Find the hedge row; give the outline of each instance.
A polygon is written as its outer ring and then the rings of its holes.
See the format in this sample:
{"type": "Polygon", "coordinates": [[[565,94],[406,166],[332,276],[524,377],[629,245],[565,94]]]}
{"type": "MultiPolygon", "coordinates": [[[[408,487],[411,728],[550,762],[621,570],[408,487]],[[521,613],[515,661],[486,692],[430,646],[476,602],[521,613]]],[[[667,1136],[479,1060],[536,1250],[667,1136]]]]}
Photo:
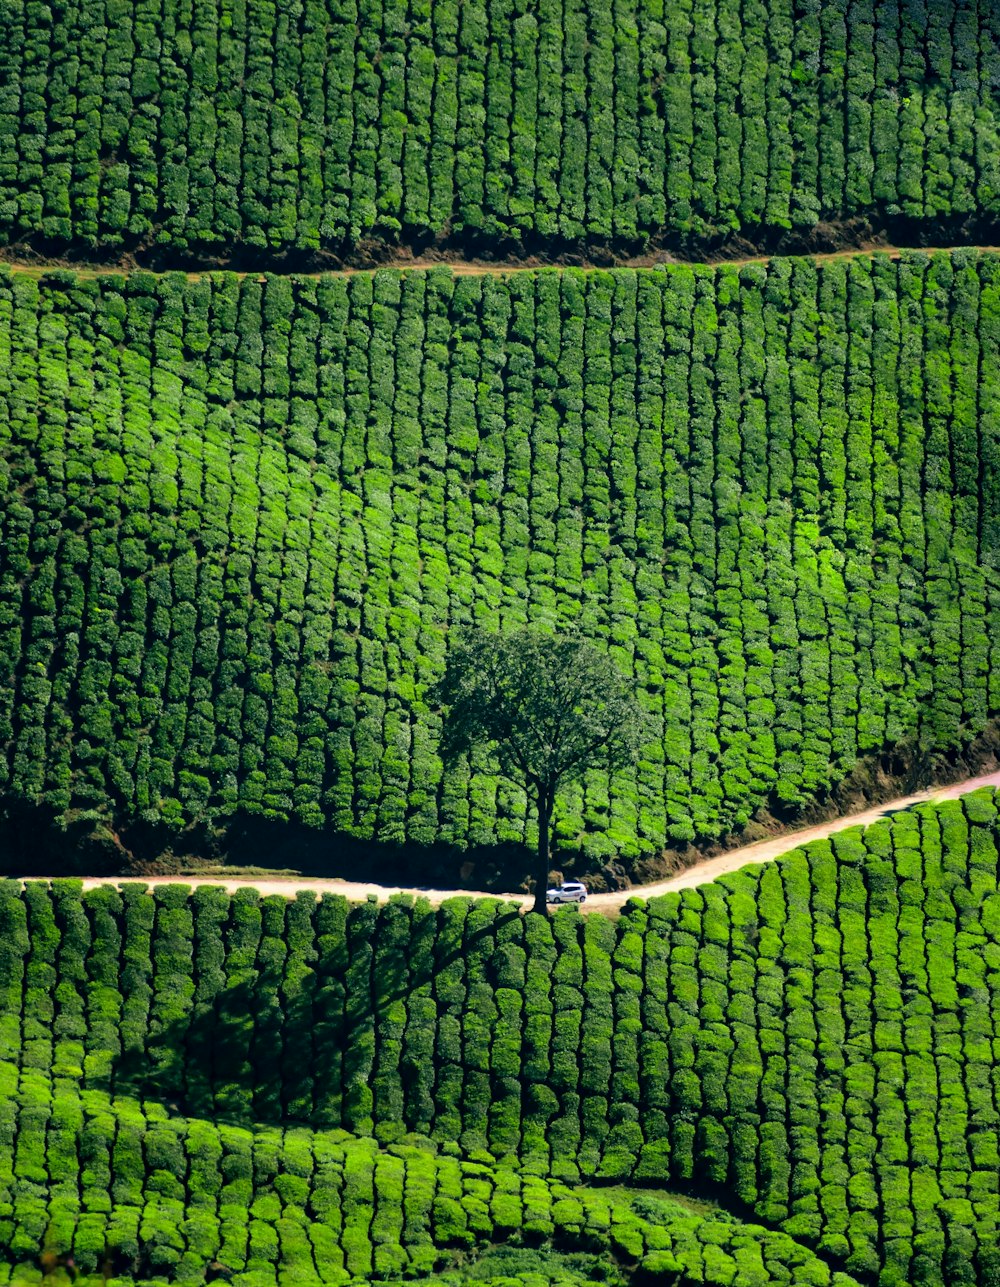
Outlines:
{"type": "MultiPolygon", "coordinates": [[[[606,1263],[621,1260],[681,1287],[729,1287],[737,1276],[748,1287],[793,1281],[811,1287],[858,1287],[788,1236],[719,1214],[703,1215],[667,1198],[569,1187],[536,1174],[458,1159],[419,1139],[386,1147],[336,1131],[273,1127],[243,1128],[170,1113],[162,1104],[81,1090],[71,1069],[57,1059],[48,1071],[0,1061],[0,1283],[50,1285],[109,1281],[115,1287],[229,1281],[236,1287],[363,1287],[424,1278],[466,1254],[499,1241],[587,1249],[606,1263]]],[[[519,1287],[516,1281],[496,1279],[496,1287],[519,1287]]]]}
{"type": "Polygon", "coordinates": [[[27,0],[9,0],[0,36],[0,235],[9,242],[40,235],[50,243],[113,247],[140,243],[228,252],[235,244],[275,250],[356,247],[371,238],[409,242],[440,236],[643,244],[647,239],[800,227],[870,213],[930,220],[1000,212],[1000,17],[986,0],[931,0],[927,3],[765,0],[462,0],[284,0],[256,4],[136,0],[128,5],[72,0],[53,9],[27,0]]]}
{"type": "Polygon", "coordinates": [[[982,790],[959,801],[921,808],[862,831],[847,830],[763,867],[749,867],[708,885],[627,907],[617,922],[567,909],[545,920],[496,901],[351,906],[336,897],[286,899],[177,886],[81,892],[73,881],[0,889],[4,999],[1,1057],[20,1062],[23,1077],[52,1074],[95,1094],[156,1099],[204,1118],[344,1128],[388,1146],[413,1131],[459,1148],[466,1160],[509,1167],[571,1185],[583,1181],[714,1186],[847,1271],[884,1286],[986,1284],[1000,1272],[1000,1112],[994,1074],[1000,995],[1000,890],[998,886],[998,796],[982,790]]]}
{"type": "Polygon", "coordinates": [[[965,253],[815,264],[799,259],[743,269],[525,273],[503,278],[384,272],[345,279],[117,277],[0,278],[0,792],[128,822],[214,823],[240,808],[366,840],[464,846],[525,839],[526,799],[478,764],[444,772],[437,753],[439,718],[422,696],[443,669],[449,626],[573,625],[604,645],[636,680],[656,734],[634,776],[594,774],[558,802],[557,847],[595,860],[732,832],[766,802],[794,808],[828,789],[864,754],[903,747],[910,759],[963,746],[1000,710],[1000,397],[1000,258],[965,253]]]}

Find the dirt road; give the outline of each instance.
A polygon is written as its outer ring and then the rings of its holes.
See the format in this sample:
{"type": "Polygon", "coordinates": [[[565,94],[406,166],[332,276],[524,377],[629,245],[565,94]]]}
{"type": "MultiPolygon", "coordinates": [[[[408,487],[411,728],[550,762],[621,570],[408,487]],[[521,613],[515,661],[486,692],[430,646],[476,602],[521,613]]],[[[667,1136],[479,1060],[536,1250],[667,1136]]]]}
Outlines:
{"type": "MultiPolygon", "coordinates": [[[[792,252],[733,257],[725,255],[704,260],[694,260],[664,252],[655,252],[616,261],[613,266],[623,268],[653,268],[673,264],[719,268],[726,266],[738,268],[754,264],[766,264],[776,259],[805,258],[821,263],[880,254],[897,261],[908,250],[930,255],[964,249],[993,254],[1000,253],[1000,247],[980,246],[902,247],[872,243],[826,252],[792,252]]],[[[332,267],[317,271],[299,271],[280,268],[268,271],[273,275],[304,278],[343,277],[374,273],[382,269],[410,272],[445,267],[456,276],[488,275],[499,276],[575,266],[587,269],[606,268],[612,265],[584,262],[572,266],[559,260],[549,263],[456,259],[443,255],[438,258],[401,258],[379,265],[355,267],[332,267]]],[[[83,278],[94,278],[109,275],[125,275],[137,269],[124,265],[110,265],[69,262],[22,260],[0,254],[0,270],[38,278],[54,271],[69,271],[83,278]]],[[[220,267],[194,271],[182,270],[189,281],[229,270],[220,267]]],[[[265,279],[264,270],[236,270],[235,277],[265,279]]],[[[161,276],[167,270],[140,270],[161,276]]]]}
{"type": "MultiPolygon", "coordinates": [[[[606,911],[619,908],[632,897],[645,898],[699,885],[746,865],[770,861],[805,843],[826,838],[848,827],[869,825],[895,812],[926,802],[950,800],[981,787],[1000,787],[1000,771],[944,787],[933,788],[879,805],[858,814],[847,815],[809,828],[735,849],[697,864],[665,880],[621,891],[590,895],[585,906],[586,911],[606,911]]],[[[362,901],[373,894],[380,902],[402,892],[423,897],[435,906],[451,897],[499,897],[528,906],[534,900],[527,894],[500,895],[468,890],[447,890],[379,885],[372,883],[320,878],[236,878],[164,876],[113,880],[106,878],[84,878],[84,888],[92,888],[111,883],[181,884],[222,886],[230,891],[249,885],[265,895],[276,894],[293,897],[300,891],[340,894],[353,901],[362,901]]]]}

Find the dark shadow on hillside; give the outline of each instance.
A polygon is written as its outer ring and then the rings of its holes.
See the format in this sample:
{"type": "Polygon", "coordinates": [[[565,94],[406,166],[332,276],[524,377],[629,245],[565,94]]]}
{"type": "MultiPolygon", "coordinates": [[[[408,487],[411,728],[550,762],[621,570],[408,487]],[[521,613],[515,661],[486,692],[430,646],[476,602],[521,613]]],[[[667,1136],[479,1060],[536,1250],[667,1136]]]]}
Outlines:
{"type": "Polygon", "coordinates": [[[307,876],[366,880],[398,885],[510,892],[522,887],[534,866],[534,852],[525,845],[512,843],[461,848],[444,844],[422,845],[357,840],[327,829],[267,818],[241,811],[214,827],[197,825],[180,832],[164,824],[142,820],[101,821],[78,811],[62,815],[46,804],[0,794],[0,874],[24,878],[36,875],[196,874],[199,865],[253,867],[275,870],[290,869],[307,876]]]}
{"type": "Polygon", "coordinates": [[[87,817],[60,814],[50,805],[0,793],[0,875],[13,876],[90,874],[100,876],[117,874],[123,872],[123,850],[120,840],[111,830],[87,817]]]}
{"type": "MultiPolygon", "coordinates": [[[[190,1012],[148,1036],[143,1046],[122,1051],[107,1078],[88,1079],[88,1085],[114,1094],[159,1101],[173,1114],[217,1119],[242,1125],[298,1123],[355,1130],[370,1111],[371,1066],[376,1038],[392,1007],[429,983],[457,962],[478,958],[488,981],[497,986],[497,934],[522,916],[520,908],[504,911],[476,930],[462,934],[454,947],[441,953],[436,948],[418,965],[406,939],[395,950],[379,951],[377,964],[362,946],[372,938],[374,907],[370,904],[354,905],[347,914],[342,959],[317,961],[307,984],[289,997],[281,988],[282,978],[262,967],[253,978],[231,982],[203,1004],[196,999],[190,1012]]],[[[411,1053],[401,1055],[398,1074],[405,1091],[422,1072],[411,1053]]],[[[438,920],[442,911],[415,912],[438,920]]]]}
{"type": "MultiPolygon", "coordinates": [[[[368,880],[389,885],[509,893],[531,884],[535,858],[524,844],[491,845],[462,849],[452,846],[359,841],[328,829],[263,818],[240,810],[214,827],[198,826],[179,832],[161,823],[138,820],[95,821],[92,813],[59,814],[50,806],[0,794],[0,876],[197,874],[200,866],[238,868],[289,869],[307,876],[368,880]]],[[[857,812],[935,784],[946,785],[1000,766],[1000,720],[993,719],[979,736],[957,751],[925,751],[909,740],[862,758],[835,784],[801,805],[787,804],[774,795],[760,806],[748,825],[720,839],[698,839],[682,848],[669,848],[632,860],[590,863],[582,853],[555,852],[552,864],[568,878],[585,879],[593,892],[620,889],[661,878],[742,845],[857,812]]]]}
{"type": "Polygon", "coordinates": [[[568,266],[589,267],[644,266],[669,258],[699,262],[718,262],[756,256],[810,255],[882,246],[913,247],[995,246],[1000,238],[1000,226],[993,213],[963,213],[929,219],[898,212],[881,203],[841,219],[794,227],[758,223],[736,231],[727,226],[698,232],[662,227],[645,236],[618,238],[597,235],[575,238],[512,228],[504,232],[465,229],[437,234],[420,225],[403,225],[394,238],[330,239],[317,249],[260,247],[236,240],[221,253],[216,245],[194,243],[189,248],[152,244],[139,235],[125,234],[120,245],[103,247],[35,232],[4,249],[2,259],[34,265],[51,265],[57,283],[59,269],[80,266],[114,267],[124,271],[143,269],[157,272],[230,270],[252,273],[317,273],[347,269],[404,268],[416,262],[511,267],[568,266]]]}

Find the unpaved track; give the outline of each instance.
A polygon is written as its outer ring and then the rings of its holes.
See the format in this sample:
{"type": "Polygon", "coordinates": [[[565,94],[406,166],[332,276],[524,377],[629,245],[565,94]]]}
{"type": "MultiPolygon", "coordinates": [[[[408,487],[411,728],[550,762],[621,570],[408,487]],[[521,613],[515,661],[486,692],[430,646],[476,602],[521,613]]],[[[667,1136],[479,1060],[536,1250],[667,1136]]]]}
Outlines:
{"type": "MultiPolygon", "coordinates": [[[[374,273],[382,269],[407,272],[446,267],[456,276],[485,275],[502,277],[512,274],[578,267],[587,270],[618,268],[655,268],[673,264],[718,268],[728,266],[738,268],[754,264],[767,264],[776,259],[803,258],[822,263],[880,254],[897,261],[904,253],[951,254],[963,249],[983,253],[1000,254],[999,246],[973,245],[930,247],[900,247],[891,245],[866,244],[828,252],[795,251],[743,257],[720,256],[703,260],[690,259],[665,252],[620,259],[611,264],[584,262],[573,264],[556,260],[548,263],[499,262],[440,258],[401,258],[370,266],[330,268],[319,271],[303,271],[281,268],[266,270],[267,275],[305,278],[342,277],[374,273]]],[[[110,275],[127,275],[132,272],[151,272],[155,275],[165,275],[168,270],[154,270],[124,265],[5,259],[0,254],[0,269],[37,278],[54,271],[68,271],[86,279],[110,275]]],[[[236,277],[265,279],[265,270],[229,270],[221,266],[194,271],[182,270],[189,281],[232,271],[236,277]]]]}
{"type": "Polygon", "coordinates": [[[992,773],[941,788],[933,788],[875,806],[863,812],[844,816],[821,824],[742,847],[699,863],[667,879],[631,890],[589,896],[586,906],[595,910],[618,906],[637,894],[645,898],[700,885],[745,866],[771,861],[806,843],[824,839],[849,827],[868,826],[893,813],[924,803],[951,800],[981,787],[1000,787],[1000,770],[992,773]]]}
{"type": "MultiPolygon", "coordinates": [[[[981,787],[1000,787],[1000,770],[945,787],[933,788],[808,828],[739,848],[699,863],[667,879],[621,891],[591,895],[584,906],[586,911],[610,911],[621,907],[632,897],[646,898],[704,884],[747,865],[768,862],[808,842],[824,839],[848,827],[867,826],[893,813],[922,803],[950,800],[981,787]]],[[[237,878],[164,876],[120,879],[83,878],[84,889],[124,883],[206,885],[222,887],[231,892],[239,888],[252,887],[264,895],[277,894],[293,897],[299,892],[340,894],[353,901],[363,901],[373,894],[381,903],[402,892],[425,898],[435,906],[452,897],[498,897],[529,907],[534,900],[530,894],[491,894],[479,891],[388,886],[365,882],[315,878],[237,878]]]]}

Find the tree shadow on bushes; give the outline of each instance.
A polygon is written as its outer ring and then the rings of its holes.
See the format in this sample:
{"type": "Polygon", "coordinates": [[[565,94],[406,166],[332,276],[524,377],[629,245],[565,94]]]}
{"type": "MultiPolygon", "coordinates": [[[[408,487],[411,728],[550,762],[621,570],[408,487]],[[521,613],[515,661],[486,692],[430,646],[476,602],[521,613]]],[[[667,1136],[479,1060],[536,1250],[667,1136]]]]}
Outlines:
{"type": "MultiPolygon", "coordinates": [[[[405,899],[378,910],[373,903],[350,905],[337,898],[343,910],[343,940],[335,950],[325,953],[293,990],[279,974],[259,966],[244,977],[227,979],[211,997],[195,998],[185,1015],[157,1028],[154,1019],[148,1031],[127,1036],[107,1076],[88,1079],[90,1085],[113,1094],[161,1102],[172,1115],[207,1117],[243,1126],[300,1124],[368,1133],[374,1122],[392,1120],[373,1099],[373,1066],[385,1064],[386,1050],[410,1014],[409,1000],[455,964],[477,958],[486,977],[496,984],[503,945],[498,933],[521,918],[520,907],[503,906],[486,925],[456,937],[439,933],[446,918],[454,914],[446,908],[410,907],[405,899]],[[379,948],[376,936],[388,933],[382,919],[390,908],[411,920],[393,948],[379,948]],[[409,950],[417,918],[428,917],[433,950],[420,957],[409,950]],[[439,951],[442,941],[453,944],[439,951]]],[[[398,1043],[398,1084],[406,1101],[413,1083],[429,1073],[412,1050],[398,1043]]],[[[426,1020],[432,1043],[442,1002],[434,995],[435,1016],[426,1020]]],[[[419,1124],[406,1121],[406,1104],[393,1106],[404,1115],[403,1129],[419,1129],[419,1124]]]]}

